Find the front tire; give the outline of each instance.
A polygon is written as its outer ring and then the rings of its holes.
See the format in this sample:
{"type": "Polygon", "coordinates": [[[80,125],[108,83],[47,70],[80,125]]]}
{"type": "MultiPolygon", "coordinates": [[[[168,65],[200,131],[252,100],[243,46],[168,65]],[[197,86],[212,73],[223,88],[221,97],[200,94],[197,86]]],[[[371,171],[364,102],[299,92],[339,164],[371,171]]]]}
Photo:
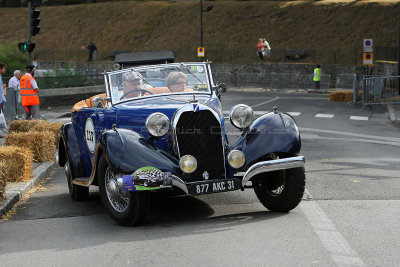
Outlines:
{"type": "Polygon", "coordinates": [[[149,192],[143,191],[129,192],[121,190],[116,187],[116,179],[115,174],[111,169],[103,153],[100,159],[98,169],[98,180],[100,196],[103,204],[110,215],[120,226],[137,226],[143,223],[145,219],[149,209],[150,197],[149,192]]]}
{"type": "Polygon", "coordinates": [[[87,187],[76,185],[72,183],[72,176],[69,162],[68,160],[65,164],[65,174],[67,178],[68,187],[70,196],[74,201],[83,201],[88,199],[89,197],[89,187],[87,187]]]}
{"type": "Polygon", "coordinates": [[[303,166],[299,168],[295,168],[259,174],[252,179],[252,183],[257,197],[264,207],[271,211],[283,212],[287,212],[295,208],[300,202],[303,196],[305,188],[305,171],[303,166]],[[262,177],[267,176],[269,177],[262,177]]]}

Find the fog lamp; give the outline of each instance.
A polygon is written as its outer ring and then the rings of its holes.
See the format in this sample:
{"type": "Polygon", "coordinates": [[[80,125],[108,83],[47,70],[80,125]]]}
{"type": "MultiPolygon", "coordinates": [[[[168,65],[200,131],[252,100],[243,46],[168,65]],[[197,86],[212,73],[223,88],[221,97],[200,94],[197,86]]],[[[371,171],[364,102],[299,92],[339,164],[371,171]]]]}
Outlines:
{"type": "Polygon", "coordinates": [[[245,161],[245,156],[243,152],[238,150],[233,150],[229,152],[228,157],[228,161],[231,167],[236,168],[236,169],[240,168],[244,165],[245,161]]]}
{"type": "Polygon", "coordinates": [[[194,172],[197,168],[197,160],[192,156],[190,155],[186,155],[182,157],[181,158],[179,162],[180,167],[182,171],[186,173],[190,173],[194,172]]]}

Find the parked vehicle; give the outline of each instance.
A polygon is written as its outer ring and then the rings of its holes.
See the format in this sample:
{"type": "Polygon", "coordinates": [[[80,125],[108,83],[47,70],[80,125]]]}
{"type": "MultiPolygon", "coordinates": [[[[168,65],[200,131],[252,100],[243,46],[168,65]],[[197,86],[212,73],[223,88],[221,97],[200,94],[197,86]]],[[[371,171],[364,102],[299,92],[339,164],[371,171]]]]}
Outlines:
{"type": "Polygon", "coordinates": [[[243,132],[240,137],[234,144],[229,144],[225,126],[228,121],[224,118],[219,97],[225,86],[214,84],[210,64],[196,62],[143,66],[107,72],[104,76],[106,93],[81,101],[74,106],[70,122],[65,124],[60,131],[57,159],[60,166],[64,166],[71,197],[75,200],[84,200],[88,198],[90,185],[98,186],[102,202],[114,220],[121,225],[139,225],[144,222],[149,206],[150,192],[169,190],[184,194],[196,195],[209,194],[249,188],[253,188],[257,197],[266,208],[272,211],[286,212],[295,208],[301,201],[305,186],[304,157],[300,154],[301,144],[300,134],[293,118],[288,114],[280,112],[276,109],[255,119],[253,111],[248,105],[240,104],[235,106],[230,110],[229,119],[231,124],[243,132]],[[128,79],[141,88],[131,89],[127,84],[128,79]],[[181,77],[173,83],[173,75],[181,77]]]}

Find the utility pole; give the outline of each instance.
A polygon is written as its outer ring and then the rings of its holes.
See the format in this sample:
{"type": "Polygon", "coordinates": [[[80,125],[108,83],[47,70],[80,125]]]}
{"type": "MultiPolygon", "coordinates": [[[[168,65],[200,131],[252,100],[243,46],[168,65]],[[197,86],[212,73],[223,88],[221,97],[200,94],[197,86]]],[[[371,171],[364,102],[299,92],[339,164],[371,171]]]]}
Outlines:
{"type": "MultiPolygon", "coordinates": [[[[32,23],[32,19],[31,14],[32,14],[31,10],[32,10],[31,2],[28,2],[28,39],[27,43],[30,44],[31,42],[32,32],[31,34],[32,23]]],[[[32,62],[31,51],[28,51],[29,54],[28,59],[28,64],[29,66],[32,62]]]]}
{"type": "Polygon", "coordinates": [[[200,47],[203,47],[203,10],[202,5],[203,1],[201,0],[200,1],[200,47]]]}

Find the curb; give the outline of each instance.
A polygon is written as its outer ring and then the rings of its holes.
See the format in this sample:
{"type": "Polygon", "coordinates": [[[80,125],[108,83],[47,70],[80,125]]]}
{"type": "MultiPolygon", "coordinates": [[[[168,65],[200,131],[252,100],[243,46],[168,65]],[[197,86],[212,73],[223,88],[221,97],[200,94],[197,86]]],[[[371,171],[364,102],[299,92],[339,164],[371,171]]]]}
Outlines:
{"type": "Polygon", "coordinates": [[[57,167],[56,162],[52,161],[53,162],[44,162],[34,169],[32,173],[33,178],[27,182],[15,183],[16,184],[6,191],[6,199],[1,202],[0,209],[0,215],[4,214],[13,208],[14,205],[27,194],[27,192],[33,188],[44,178],[52,171],[57,167]]]}

